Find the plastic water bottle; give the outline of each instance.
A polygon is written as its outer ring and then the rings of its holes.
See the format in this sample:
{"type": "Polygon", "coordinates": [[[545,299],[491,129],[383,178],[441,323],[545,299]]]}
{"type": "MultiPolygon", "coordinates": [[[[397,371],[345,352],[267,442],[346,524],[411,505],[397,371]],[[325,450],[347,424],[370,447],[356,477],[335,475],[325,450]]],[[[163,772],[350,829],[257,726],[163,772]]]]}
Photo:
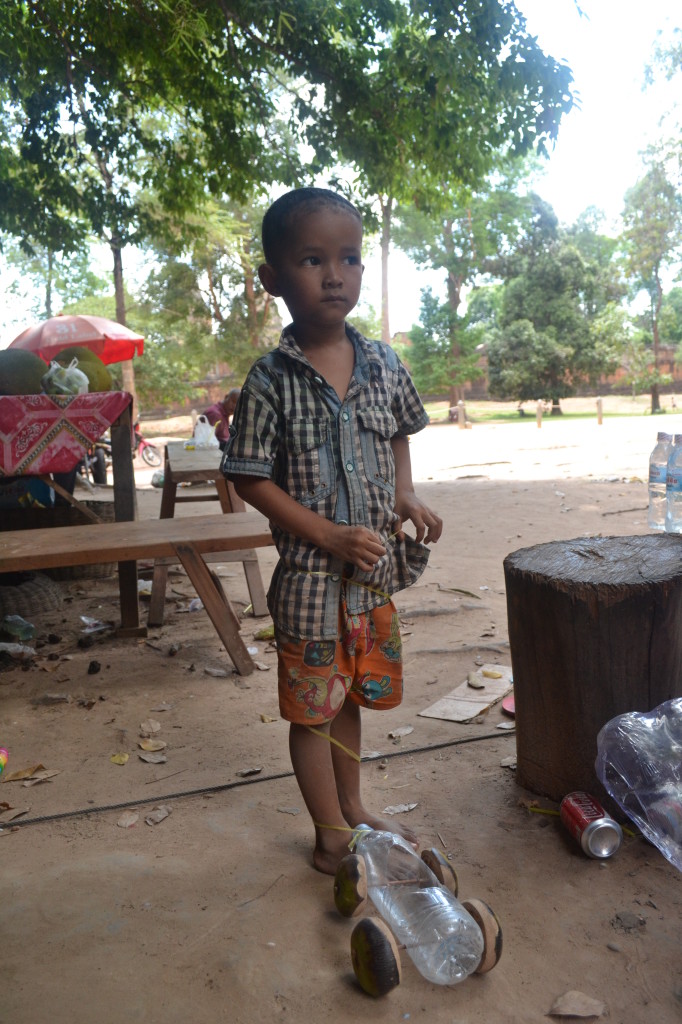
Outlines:
{"type": "Polygon", "coordinates": [[[666,477],[666,502],[665,531],[672,533],[682,533],[682,435],[676,433],[673,440],[673,445],[668,458],[666,477]]]}
{"type": "Polygon", "coordinates": [[[672,435],[662,432],[657,433],[657,442],[649,458],[649,492],[648,525],[651,529],[663,531],[665,527],[665,522],[667,502],[667,465],[672,446],[672,435]]]}
{"type": "Polygon", "coordinates": [[[434,874],[402,837],[389,832],[372,830],[365,826],[358,826],[359,837],[355,849],[365,860],[368,895],[398,942],[403,945],[416,967],[426,979],[436,984],[451,985],[462,981],[478,968],[484,952],[484,942],[481,930],[473,918],[453,894],[440,883],[434,874]]]}

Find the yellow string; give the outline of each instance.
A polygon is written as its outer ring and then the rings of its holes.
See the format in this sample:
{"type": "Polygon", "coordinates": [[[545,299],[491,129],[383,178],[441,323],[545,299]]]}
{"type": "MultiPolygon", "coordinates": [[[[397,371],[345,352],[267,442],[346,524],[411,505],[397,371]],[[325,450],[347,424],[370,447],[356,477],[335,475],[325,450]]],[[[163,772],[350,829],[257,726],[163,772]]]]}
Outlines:
{"type": "Polygon", "coordinates": [[[312,726],[307,726],[308,729],[315,734],[325,738],[331,743],[338,747],[353,759],[360,763],[362,758],[359,754],[347,747],[335,738],[331,736],[328,732],[324,732],[317,728],[312,726]]]}

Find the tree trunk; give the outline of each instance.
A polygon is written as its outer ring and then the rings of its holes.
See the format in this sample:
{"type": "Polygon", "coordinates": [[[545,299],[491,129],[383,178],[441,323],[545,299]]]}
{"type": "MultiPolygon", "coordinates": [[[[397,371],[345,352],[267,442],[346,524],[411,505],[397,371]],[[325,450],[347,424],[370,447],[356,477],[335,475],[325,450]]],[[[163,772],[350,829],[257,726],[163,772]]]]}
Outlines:
{"type": "Polygon", "coordinates": [[[391,227],[393,204],[393,196],[380,196],[381,212],[381,239],[380,243],[381,249],[381,340],[390,345],[389,304],[388,270],[391,234],[391,227]]]}
{"type": "Polygon", "coordinates": [[[586,790],[609,802],[594,772],[598,731],[614,716],[635,710],[645,712],[674,697],[682,696],[682,568],[679,538],[667,534],[620,537],[596,537],[546,543],[513,552],[504,561],[510,648],[514,682],[517,748],[517,778],[520,785],[558,801],[571,790],[586,790]]]}
{"type": "Polygon", "coordinates": [[[564,415],[560,405],[560,400],[556,398],[552,398],[552,406],[550,415],[555,416],[559,416],[564,415]]]}
{"type": "MultiPolygon", "coordinates": [[[[116,321],[126,327],[126,314],[122,259],[122,248],[117,237],[113,236],[109,243],[113,257],[113,269],[116,309],[116,321]]],[[[132,411],[133,423],[137,422],[139,415],[139,411],[135,385],[135,379],[132,359],[121,363],[122,386],[124,391],[129,392],[132,396],[132,411]]]]}
{"type": "MultiPolygon", "coordinates": [[[[449,307],[453,315],[453,325],[451,335],[451,351],[452,361],[455,366],[460,356],[460,347],[458,342],[455,323],[461,301],[461,291],[463,284],[462,276],[455,275],[452,271],[448,271],[447,280],[447,298],[449,307]]],[[[455,264],[454,253],[455,248],[453,230],[453,222],[449,220],[444,223],[443,233],[444,245],[447,258],[447,264],[451,266],[455,264]]],[[[464,400],[464,387],[459,384],[452,383],[449,390],[450,405],[455,406],[459,400],[464,400]]]]}
{"type": "Polygon", "coordinates": [[[52,295],[54,264],[54,259],[52,251],[48,249],[47,256],[47,270],[46,289],[45,308],[46,318],[48,319],[53,316],[52,307],[52,295]]]}
{"type": "Polygon", "coordinates": [[[656,288],[656,298],[652,310],[652,328],[653,342],[654,370],[656,377],[651,389],[651,413],[654,414],[661,411],[660,398],[660,393],[658,380],[660,339],[659,332],[659,318],[663,295],[662,287],[660,281],[659,275],[656,271],[654,277],[656,288]]]}

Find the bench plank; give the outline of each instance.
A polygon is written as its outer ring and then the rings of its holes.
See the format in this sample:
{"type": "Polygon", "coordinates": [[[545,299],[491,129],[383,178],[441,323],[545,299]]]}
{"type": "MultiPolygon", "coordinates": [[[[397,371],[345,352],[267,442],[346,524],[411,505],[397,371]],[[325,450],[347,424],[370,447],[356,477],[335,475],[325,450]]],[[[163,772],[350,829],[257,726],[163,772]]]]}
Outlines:
{"type": "Polygon", "coordinates": [[[272,539],[267,521],[260,513],[249,511],[228,515],[190,516],[161,520],[142,520],[61,527],[40,528],[32,530],[0,532],[0,573],[110,562],[120,562],[177,556],[177,545],[191,544],[199,554],[272,545],[272,539]]]}

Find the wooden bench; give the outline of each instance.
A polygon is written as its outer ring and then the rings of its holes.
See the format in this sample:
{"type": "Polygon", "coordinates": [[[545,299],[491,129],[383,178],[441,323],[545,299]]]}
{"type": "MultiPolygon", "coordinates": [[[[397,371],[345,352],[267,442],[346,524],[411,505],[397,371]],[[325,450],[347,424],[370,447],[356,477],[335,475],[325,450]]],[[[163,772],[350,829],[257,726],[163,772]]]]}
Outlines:
{"type": "MultiPolygon", "coordinates": [[[[0,573],[35,570],[103,562],[117,562],[123,565],[158,558],[172,558],[183,565],[239,674],[246,675],[253,671],[254,665],[239,634],[239,620],[217,577],[211,573],[202,556],[211,553],[248,549],[273,544],[266,518],[254,511],[226,515],[182,517],[175,519],[133,521],[0,532],[0,573]]],[[[120,635],[145,635],[146,629],[140,626],[136,589],[134,594],[135,608],[130,607],[130,589],[123,587],[119,572],[122,628],[120,635]]]]}

